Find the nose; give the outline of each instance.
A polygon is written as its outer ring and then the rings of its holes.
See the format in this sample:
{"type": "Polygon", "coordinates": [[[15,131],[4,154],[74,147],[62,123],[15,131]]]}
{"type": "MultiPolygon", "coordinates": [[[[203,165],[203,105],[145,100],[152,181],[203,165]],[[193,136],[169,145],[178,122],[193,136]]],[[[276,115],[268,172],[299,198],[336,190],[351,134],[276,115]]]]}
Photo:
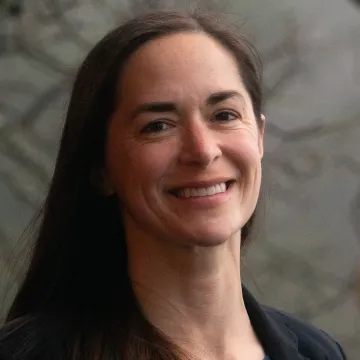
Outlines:
{"type": "Polygon", "coordinates": [[[202,168],[208,168],[214,161],[220,157],[222,153],[218,143],[215,131],[208,128],[208,126],[204,123],[199,121],[193,123],[190,125],[185,127],[181,139],[181,147],[179,159],[182,164],[189,166],[198,166],[202,168]]]}

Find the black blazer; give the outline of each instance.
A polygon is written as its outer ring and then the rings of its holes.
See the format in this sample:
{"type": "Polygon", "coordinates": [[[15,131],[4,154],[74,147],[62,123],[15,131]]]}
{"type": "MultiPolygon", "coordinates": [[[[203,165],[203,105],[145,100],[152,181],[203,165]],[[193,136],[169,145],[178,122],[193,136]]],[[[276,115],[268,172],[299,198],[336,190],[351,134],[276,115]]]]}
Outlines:
{"type": "Polygon", "coordinates": [[[243,286],[243,295],[246,308],[253,327],[268,356],[273,360],[345,360],[347,359],[340,345],[332,339],[329,335],[306,322],[287,313],[263,306],[260,306],[251,294],[243,286]]]}
{"type": "MultiPolygon", "coordinates": [[[[247,290],[243,287],[243,293],[245,305],[254,329],[268,356],[273,360],[346,360],[346,357],[340,346],[324,332],[305,322],[289,314],[270,308],[261,306],[247,290]]],[[[15,321],[14,325],[5,325],[0,331],[0,360],[44,360],[44,356],[39,355],[41,354],[54,352],[57,345],[45,340],[43,345],[30,351],[31,354],[26,355],[16,354],[20,343],[27,342],[31,342],[33,332],[43,332],[43,338],[46,339],[46,333],[50,330],[38,329],[35,321],[27,319],[15,321]]],[[[46,356],[46,360],[52,358],[46,356]]]]}

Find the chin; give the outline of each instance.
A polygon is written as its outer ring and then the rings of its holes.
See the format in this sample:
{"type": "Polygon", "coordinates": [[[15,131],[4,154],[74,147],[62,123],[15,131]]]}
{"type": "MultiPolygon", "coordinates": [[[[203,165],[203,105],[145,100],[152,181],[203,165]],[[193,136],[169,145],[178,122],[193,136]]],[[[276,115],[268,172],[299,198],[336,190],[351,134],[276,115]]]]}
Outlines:
{"type": "Polygon", "coordinates": [[[193,217],[189,216],[178,221],[172,223],[173,227],[168,229],[172,232],[180,243],[197,246],[209,247],[222,245],[232,239],[238,239],[240,245],[240,235],[242,226],[247,221],[243,221],[245,213],[235,210],[231,213],[227,212],[222,214],[202,214],[202,216],[193,217]]]}
{"type": "Polygon", "coordinates": [[[198,238],[194,239],[192,243],[194,246],[203,247],[216,247],[221,245],[227,242],[231,238],[222,238],[218,237],[216,238],[198,238]]]}
{"type": "Polygon", "coordinates": [[[219,232],[219,226],[213,229],[209,226],[203,229],[193,229],[193,231],[189,232],[190,229],[187,229],[187,234],[184,234],[183,239],[182,237],[182,242],[186,241],[189,245],[191,244],[195,246],[210,247],[218,246],[223,244],[227,242],[237,233],[239,233],[238,239],[240,244],[240,227],[235,228],[233,231],[224,231],[225,228],[230,229],[230,227],[226,227],[226,225],[221,225],[219,232]]]}

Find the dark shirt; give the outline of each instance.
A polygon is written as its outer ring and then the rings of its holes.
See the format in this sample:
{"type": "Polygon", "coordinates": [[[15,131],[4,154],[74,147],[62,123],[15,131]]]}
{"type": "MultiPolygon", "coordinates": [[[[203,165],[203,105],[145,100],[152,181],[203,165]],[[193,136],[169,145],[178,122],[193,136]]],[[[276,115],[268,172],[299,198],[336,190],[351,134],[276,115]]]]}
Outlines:
{"type": "MultiPolygon", "coordinates": [[[[264,360],[346,360],[346,357],[338,343],[331,338],[327,334],[308,323],[290,314],[267,307],[261,306],[245,288],[243,288],[243,293],[245,305],[252,325],[262,345],[267,356],[264,360]]],[[[20,319],[11,324],[7,324],[0,331],[0,360],[42,360],[46,357],[42,354],[55,354],[58,345],[55,340],[50,327],[54,325],[49,322],[49,326],[45,326],[38,327],[36,321],[25,319],[20,319]],[[34,333],[40,334],[42,341],[39,345],[35,346],[26,355],[18,354],[19,344],[32,341],[34,333]]],[[[46,359],[53,359],[53,355],[47,356],[46,359]]]]}
{"type": "Polygon", "coordinates": [[[246,308],[253,327],[268,357],[272,360],[346,360],[346,357],[340,345],[327,334],[321,330],[306,322],[292,315],[272,308],[260,305],[244,286],[243,288],[243,295],[246,308]]]}

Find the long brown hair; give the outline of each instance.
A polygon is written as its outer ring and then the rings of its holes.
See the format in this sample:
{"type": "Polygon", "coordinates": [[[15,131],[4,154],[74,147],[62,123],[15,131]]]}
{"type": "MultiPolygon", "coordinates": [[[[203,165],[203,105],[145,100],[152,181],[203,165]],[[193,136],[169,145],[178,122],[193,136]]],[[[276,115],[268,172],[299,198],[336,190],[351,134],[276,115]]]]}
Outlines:
{"type": "MultiPolygon", "coordinates": [[[[255,114],[260,124],[261,105],[262,101],[260,62],[254,47],[241,36],[232,31],[211,15],[177,12],[153,12],[133,19],[115,29],[106,36],[93,48],[80,67],[73,89],[51,186],[41,213],[41,221],[28,271],[7,316],[7,322],[20,318],[31,317],[37,319],[37,333],[44,329],[41,336],[36,334],[22,346],[35,350],[43,335],[51,344],[58,343],[54,358],[59,359],[85,360],[184,359],[185,355],[163,334],[150,324],[142,313],[133,292],[127,269],[127,254],[123,229],[118,214],[117,198],[113,197],[104,197],[95,189],[91,180],[93,170],[103,163],[106,127],[115,105],[115,87],[124,65],[134,51],[144,44],[159,37],[181,32],[203,32],[214,38],[235,56],[242,78],[251,98],[255,114]]],[[[247,241],[252,222],[254,215],[242,230],[242,246],[247,241]]]]}

